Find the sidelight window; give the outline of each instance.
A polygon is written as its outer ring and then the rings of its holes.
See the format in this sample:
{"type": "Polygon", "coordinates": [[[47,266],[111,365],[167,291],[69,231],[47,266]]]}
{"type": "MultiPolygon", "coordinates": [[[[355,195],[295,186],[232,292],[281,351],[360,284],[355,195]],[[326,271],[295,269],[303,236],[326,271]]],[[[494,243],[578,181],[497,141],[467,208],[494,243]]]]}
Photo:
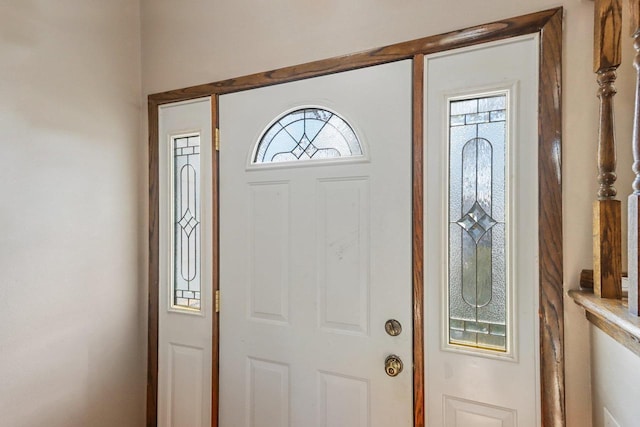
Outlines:
{"type": "Polygon", "coordinates": [[[506,352],[508,348],[508,308],[509,300],[507,218],[507,153],[508,93],[501,93],[488,96],[449,100],[449,212],[448,265],[449,271],[448,294],[448,344],[506,352]]]}
{"type": "Polygon", "coordinates": [[[172,138],[172,166],[173,176],[172,185],[173,253],[171,287],[173,308],[184,308],[194,310],[200,310],[201,304],[201,292],[200,255],[201,245],[200,156],[200,135],[185,135],[172,138]]]}

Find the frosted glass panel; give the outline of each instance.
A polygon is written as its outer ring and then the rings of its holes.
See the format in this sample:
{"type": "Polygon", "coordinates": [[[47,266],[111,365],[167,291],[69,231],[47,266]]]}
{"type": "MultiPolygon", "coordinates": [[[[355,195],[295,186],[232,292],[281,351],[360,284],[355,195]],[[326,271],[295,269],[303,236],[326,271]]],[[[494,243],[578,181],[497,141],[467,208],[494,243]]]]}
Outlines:
{"type": "Polygon", "coordinates": [[[199,310],[201,306],[200,247],[200,135],[173,138],[173,181],[172,185],[174,230],[173,261],[172,299],[174,307],[181,307],[199,310]]]}
{"type": "Polygon", "coordinates": [[[449,343],[504,352],[507,348],[507,295],[505,213],[506,196],[505,191],[507,94],[495,96],[449,101],[449,290],[449,343]]]}
{"type": "Polygon", "coordinates": [[[351,126],[343,119],[334,113],[320,108],[306,108],[291,112],[283,116],[264,132],[259,141],[253,163],[263,163],[301,161],[313,159],[324,159],[355,156],[359,156],[363,154],[361,146],[351,126]]]}

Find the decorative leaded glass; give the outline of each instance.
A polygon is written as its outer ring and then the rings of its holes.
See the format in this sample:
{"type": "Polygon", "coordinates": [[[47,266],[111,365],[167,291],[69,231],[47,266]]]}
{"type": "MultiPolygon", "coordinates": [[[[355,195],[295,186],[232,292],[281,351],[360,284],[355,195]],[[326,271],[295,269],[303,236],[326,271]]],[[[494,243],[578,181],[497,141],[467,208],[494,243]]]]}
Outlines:
{"type": "Polygon", "coordinates": [[[200,305],[201,280],[200,275],[200,241],[201,237],[200,212],[200,135],[173,138],[173,172],[174,177],[172,192],[174,196],[173,205],[174,230],[173,293],[173,306],[200,310],[200,305]]]}
{"type": "Polygon", "coordinates": [[[507,94],[495,96],[449,101],[449,278],[449,343],[504,352],[507,348],[507,289],[506,259],[507,249],[505,216],[506,180],[506,141],[507,94]]]}
{"type": "Polygon", "coordinates": [[[265,131],[259,141],[253,163],[265,163],[286,162],[316,159],[324,159],[355,156],[361,156],[363,152],[359,141],[350,125],[343,119],[334,113],[320,108],[304,108],[289,113],[283,116],[265,131]]]}

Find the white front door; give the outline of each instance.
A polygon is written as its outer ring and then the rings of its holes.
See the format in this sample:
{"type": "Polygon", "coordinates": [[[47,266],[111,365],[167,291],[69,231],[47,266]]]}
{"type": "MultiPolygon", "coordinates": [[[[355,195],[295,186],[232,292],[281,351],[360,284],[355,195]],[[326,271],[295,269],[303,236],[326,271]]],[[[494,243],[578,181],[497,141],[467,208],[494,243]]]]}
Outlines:
{"type": "Polygon", "coordinates": [[[538,39],[536,35],[448,52],[426,58],[425,89],[425,271],[426,415],[430,427],[532,427],[540,425],[538,362],[538,218],[537,165],[538,39]]]}
{"type": "Polygon", "coordinates": [[[220,96],[220,279],[221,299],[220,322],[220,427],[360,427],[408,427],[412,425],[412,291],[411,226],[411,61],[406,61],[220,96]],[[404,363],[404,370],[394,378],[385,372],[385,359],[396,354],[404,363]],[[385,321],[395,318],[403,328],[397,337],[385,332],[385,321]],[[266,129],[264,146],[255,147],[266,129]]]}

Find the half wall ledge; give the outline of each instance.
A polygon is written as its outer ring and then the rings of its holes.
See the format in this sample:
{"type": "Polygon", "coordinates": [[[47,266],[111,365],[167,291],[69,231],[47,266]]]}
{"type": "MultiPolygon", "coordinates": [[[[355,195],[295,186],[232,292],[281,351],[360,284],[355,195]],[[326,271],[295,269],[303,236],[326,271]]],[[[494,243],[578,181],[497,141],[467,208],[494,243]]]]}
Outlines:
{"type": "Polygon", "coordinates": [[[611,299],[601,298],[595,295],[592,290],[580,289],[582,290],[571,290],[567,293],[574,301],[577,304],[585,309],[586,318],[592,323],[638,356],[640,357],[640,317],[631,315],[628,310],[628,299],[611,299]]]}

